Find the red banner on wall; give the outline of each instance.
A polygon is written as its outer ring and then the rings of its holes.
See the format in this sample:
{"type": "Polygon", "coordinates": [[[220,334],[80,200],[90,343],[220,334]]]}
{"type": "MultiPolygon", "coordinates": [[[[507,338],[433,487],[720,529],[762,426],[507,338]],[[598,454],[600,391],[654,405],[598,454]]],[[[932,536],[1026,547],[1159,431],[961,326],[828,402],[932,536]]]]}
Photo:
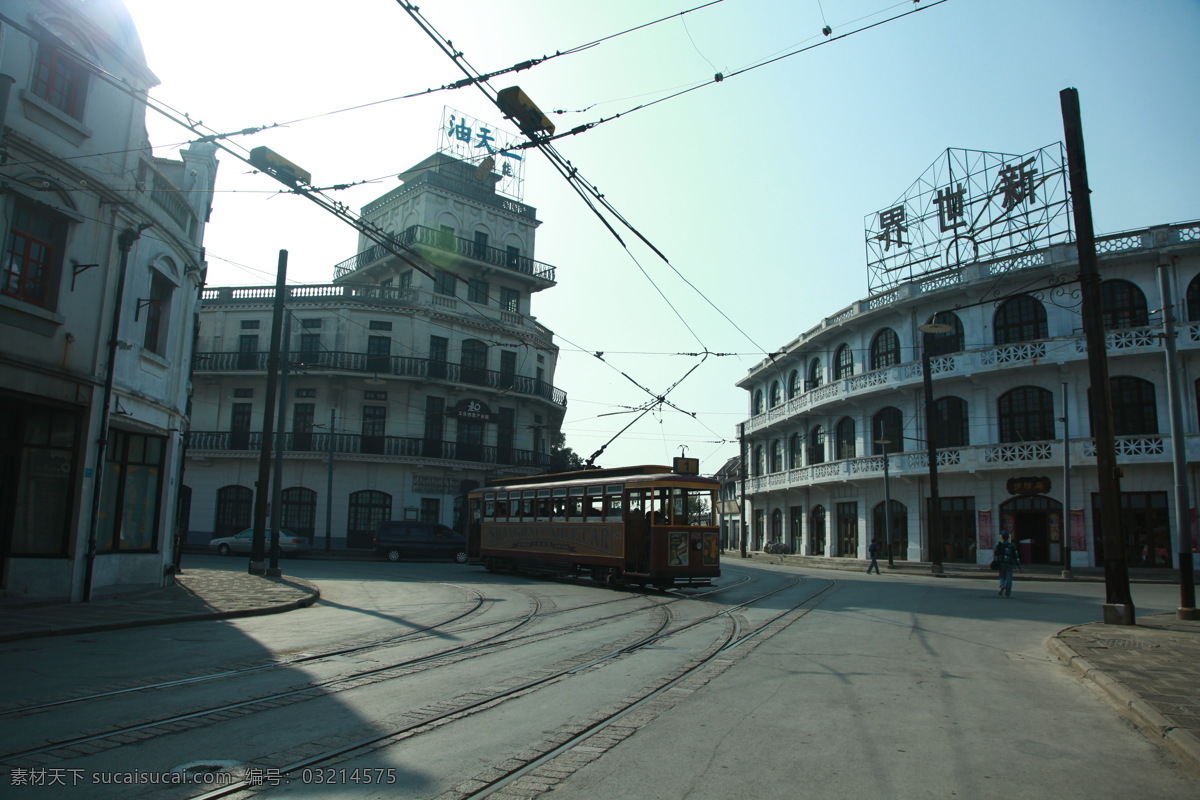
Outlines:
{"type": "Polygon", "coordinates": [[[977,547],[981,550],[994,548],[992,525],[992,510],[979,510],[977,513],[977,537],[978,543],[977,547]]]}
{"type": "Polygon", "coordinates": [[[1070,509],[1070,527],[1071,547],[1072,551],[1082,552],[1087,550],[1085,526],[1083,509],[1070,509]]]}

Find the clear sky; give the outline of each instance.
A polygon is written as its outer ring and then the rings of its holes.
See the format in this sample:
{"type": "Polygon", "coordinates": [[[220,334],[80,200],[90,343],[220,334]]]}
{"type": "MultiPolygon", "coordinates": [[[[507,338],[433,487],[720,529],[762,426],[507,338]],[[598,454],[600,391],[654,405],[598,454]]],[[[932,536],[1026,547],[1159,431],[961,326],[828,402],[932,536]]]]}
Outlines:
{"type": "MultiPolygon", "coordinates": [[[[529,152],[523,195],[542,221],[534,257],[557,267],[557,286],[533,297],[533,314],[557,336],[561,351],[555,384],[570,395],[564,427],[568,445],[586,458],[635,418],[632,409],[663,393],[674,406],[648,413],[608,447],[598,464],[665,463],[685,450],[709,473],[737,453],[736,426],[749,415],[746,393],[733,385],[764,356],[868,293],[863,219],[894,202],[948,147],[1022,154],[1063,139],[1059,90],[1075,86],[1080,96],[1097,234],[1200,218],[1200,1],[1192,0],[921,0],[718,0],[611,0],[600,4],[554,0],[425,0],[419,11],[481,73],[561,52],[663,18],[668,20],[492,81],[495,90],[517,84],[564,129],[619,115],[555,146],[624,217],[671,260],[667,265],[625,228],[618,242],[542,156],[529,152]],[[857,33],[858,28],[922,7],[924,11],[857,33]],[[638,106],[711,81],[701,88],[638,110],[638,106]],[[742,70],[811,45],[820,45],[751,70],[742,70]]],[[[463,74],[394,0],[207,0],[203,4],[128,0],[150,66],[162,82],[151,95],[219,132],[277,123],[292,124],[229,140],[247,148],[265,144],[310,171],[317,186],[373,181],[332,193],[353,210],[399,185],[395,175],[436,150],[444,105],[505,128],[503,118],[476,88],[377,103],[458,80],[463,74]]],[[[353,229],[230,157],[223,157],[207,240],[210,285],[271,285],[279,249],[288,249],[290,283],[328,283],[335,264],[355,254],[359,243],[353,229]]],[[[158,155],[172,156],[188,132],[151,116],[150,133],[158,155]]]]}

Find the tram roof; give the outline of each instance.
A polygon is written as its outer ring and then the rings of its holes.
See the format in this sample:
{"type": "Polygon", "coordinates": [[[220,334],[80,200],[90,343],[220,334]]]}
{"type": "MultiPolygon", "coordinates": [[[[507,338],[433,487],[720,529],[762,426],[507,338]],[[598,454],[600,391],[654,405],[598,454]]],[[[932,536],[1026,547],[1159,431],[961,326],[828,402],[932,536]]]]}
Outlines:
{"type": "Polygon", "coordinates": [[[671,467],[660,465],[638,465],[625,467],[589,469],[515,478],[490,480],[485,488],[473,490],[477,492],[489,489],[502,489],[510,487],[536,487],[593,484],[608,482],[652,482],[662,480],[670,480],[711,484],[718,484],[715,479],[694,474],[674,473],[671,467]]]}

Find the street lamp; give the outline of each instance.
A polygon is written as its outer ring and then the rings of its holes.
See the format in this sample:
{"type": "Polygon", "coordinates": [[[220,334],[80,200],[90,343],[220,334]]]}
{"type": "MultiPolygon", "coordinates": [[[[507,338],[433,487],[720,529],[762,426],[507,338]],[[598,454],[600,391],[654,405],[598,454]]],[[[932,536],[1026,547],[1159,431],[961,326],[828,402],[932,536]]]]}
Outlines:
{"type": "Polygon", "coordinates": [[[884,517],[888,564],[889,568],[894,568],[891,516],[891,507],[889,461],[889,453],[888,446],[892,442],[887,439],[879,439],[874,442],[883,447],[885,505],[884,517]]]}
{"type": "Polygon", "coordinates": [[[941,552],[941,520],[936,457],[936,449],[933,435],[935,420],[930,355],[930,343],[933,336],[953,332],[953,327],[947,324],[932,321],[917,327],[922,333],[922,363],[925,411],[926,445],[930,487],[929,529],[928,536],[932,574],[943,575],[941,552]]]}

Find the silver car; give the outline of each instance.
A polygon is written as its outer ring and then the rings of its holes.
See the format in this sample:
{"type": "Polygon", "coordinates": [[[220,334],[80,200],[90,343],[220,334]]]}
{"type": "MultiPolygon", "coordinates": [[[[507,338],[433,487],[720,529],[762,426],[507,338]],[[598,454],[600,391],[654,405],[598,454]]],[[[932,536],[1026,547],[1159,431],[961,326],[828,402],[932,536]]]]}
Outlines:
{"type": "MultiPolygon", "coordinates": [[[[249,554],[252,550],[253,529],[247,529],[231,537],[213,538],[208,545],[222,555],[249,554]]],[[[286,555],[295,555],[308,549],[310,545],[309,540],[284,529],[279,530],[279,543],[280,553],[286,555]]],[[[265,552],[269,554],[271,541],[271,533],[268,529],[265,534],[264,542],[265,552]]]]}

